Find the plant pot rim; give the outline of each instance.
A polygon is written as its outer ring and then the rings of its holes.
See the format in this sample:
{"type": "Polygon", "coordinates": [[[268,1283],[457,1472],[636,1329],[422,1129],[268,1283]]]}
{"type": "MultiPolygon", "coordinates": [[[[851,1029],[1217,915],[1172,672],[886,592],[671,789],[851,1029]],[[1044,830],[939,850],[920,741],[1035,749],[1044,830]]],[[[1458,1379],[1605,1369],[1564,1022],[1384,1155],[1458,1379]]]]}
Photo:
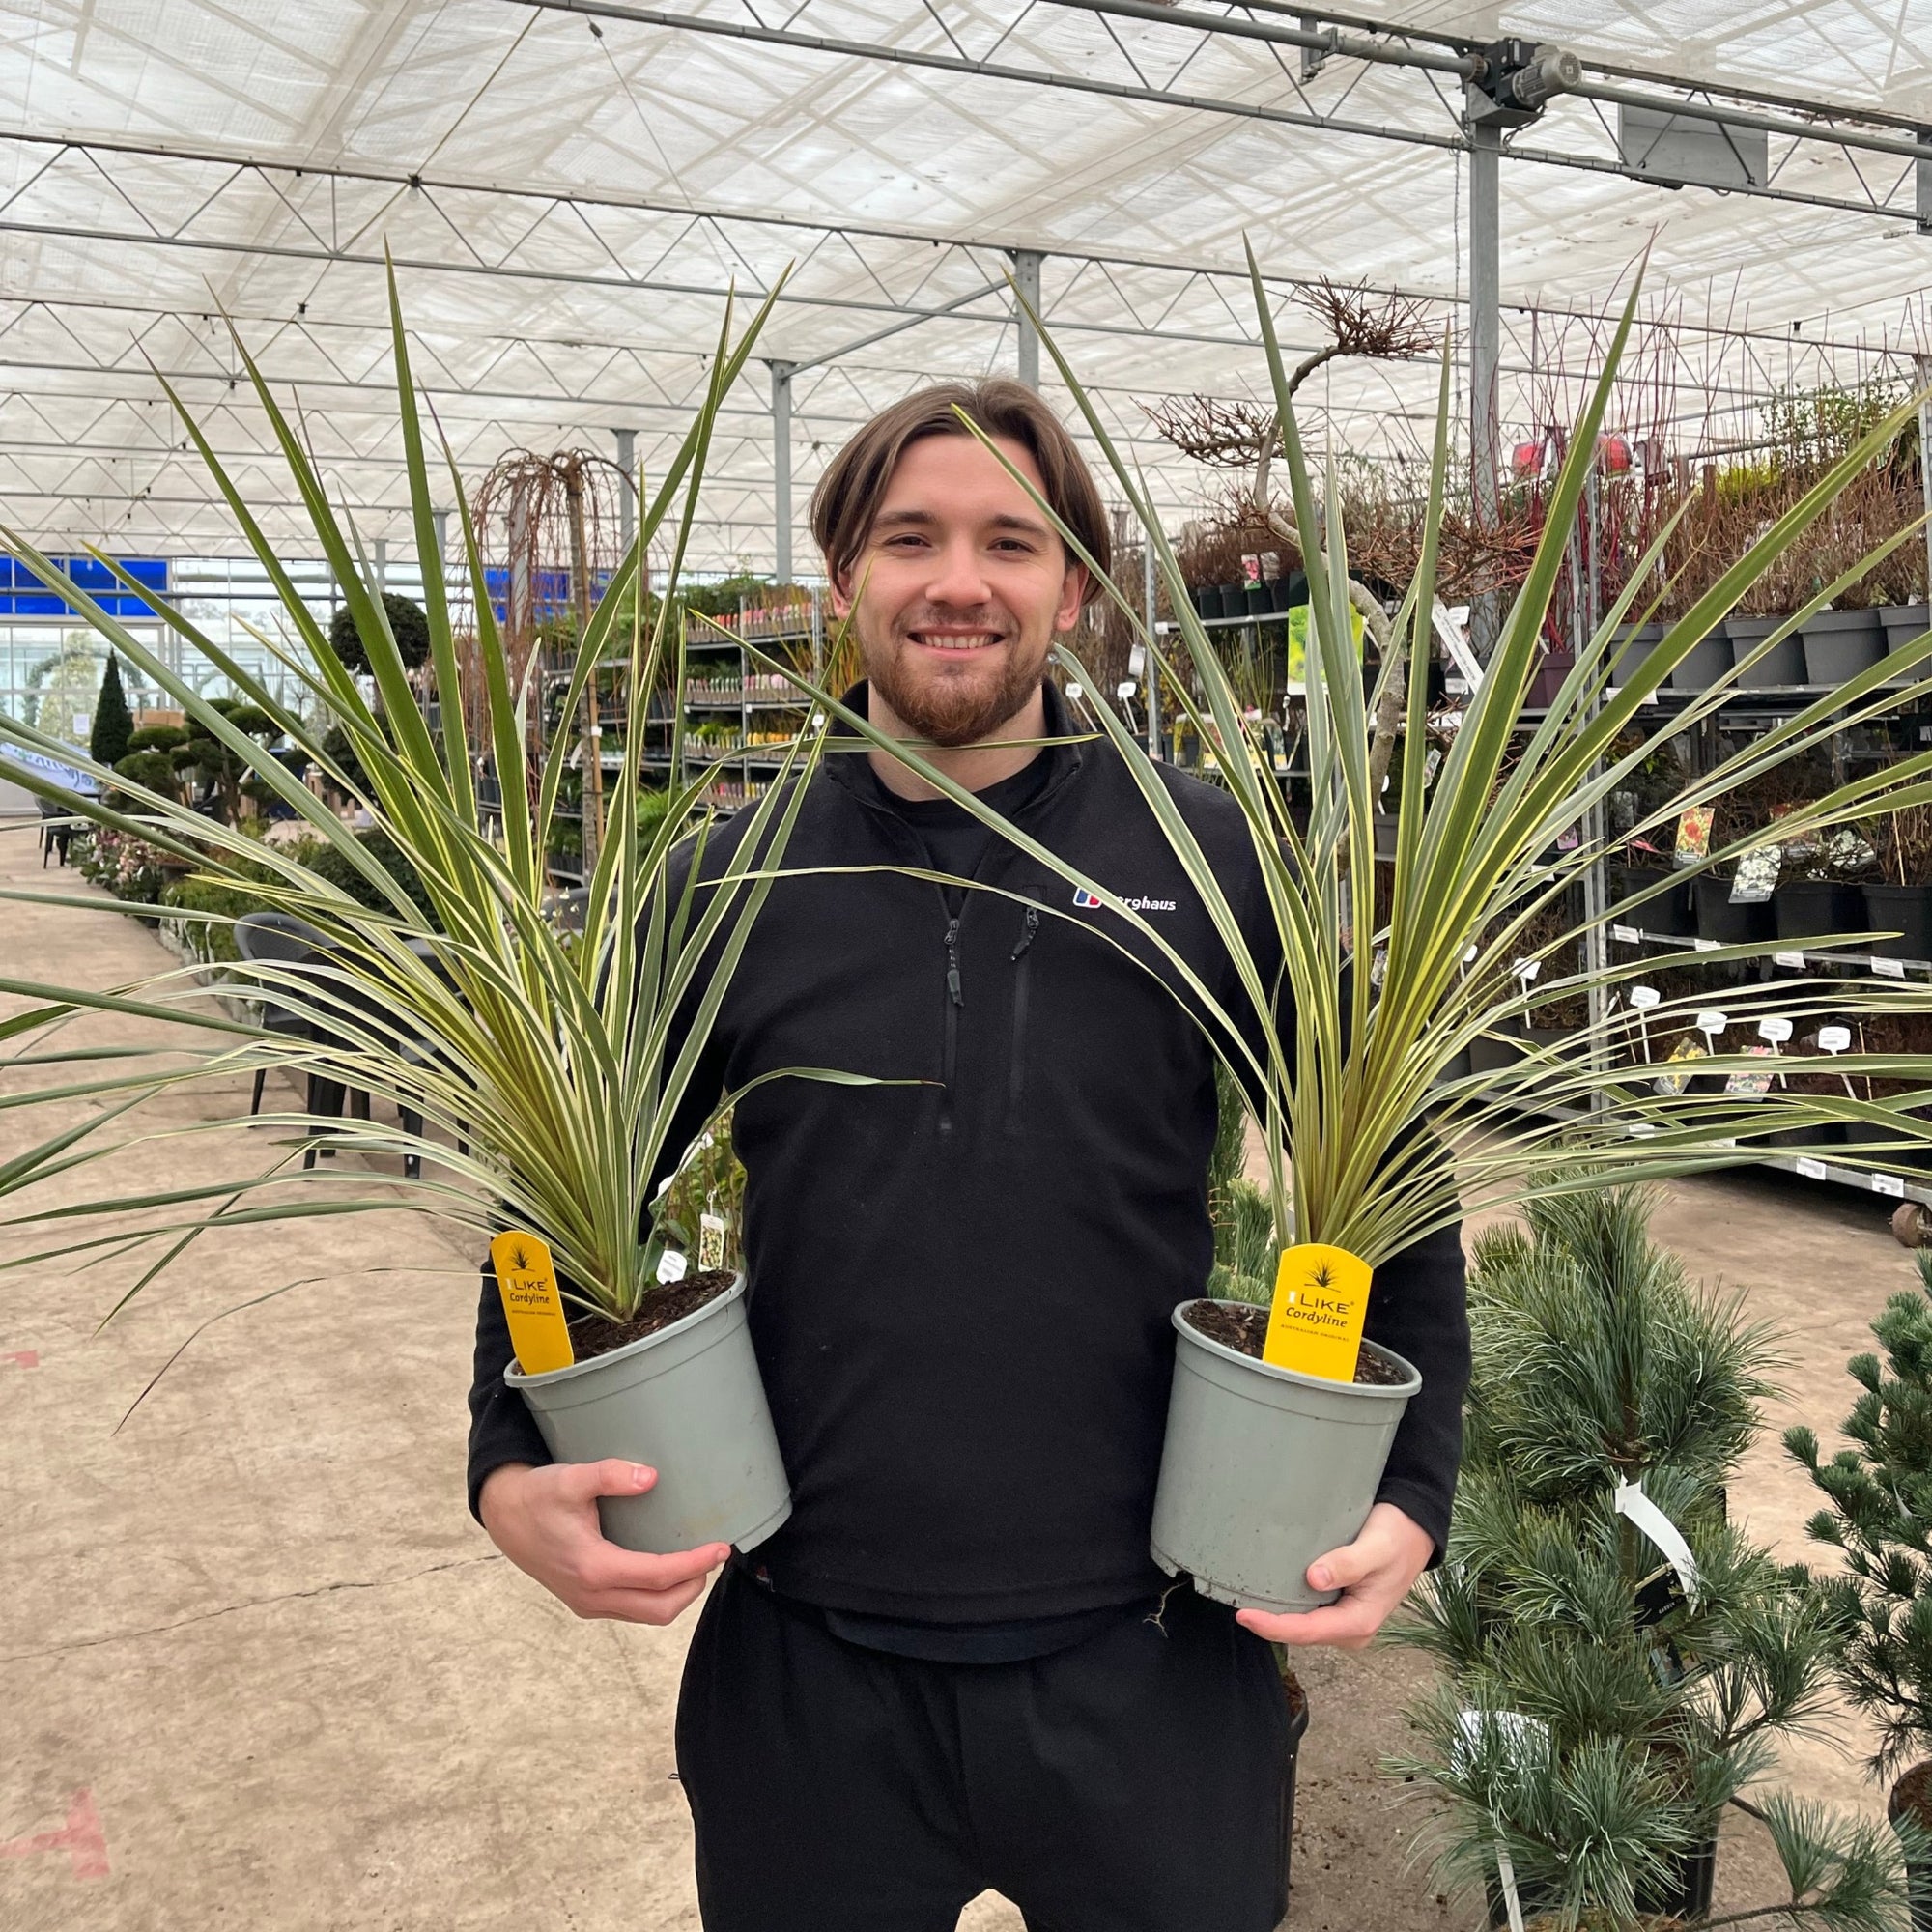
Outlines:
{"type": "Polygon", "coordinates": [[[584,1360],[534,1375],[526,1374],[513,1358],[504,1371],[504,1381],[512,1387],[537,1387],[560,1384],[589,1373],[638,1357],[673,1337],[685,1334],[718,1312],[724,1311],[743,1296],[746,1285],[744,1271],[738,1270],[728,1287],[697,1309],[647,1336],[584,1360]]]}
{"type": "Polygon", "coordinates": [[[1406,1379],[1400,1384],[1368,1384],[1339,1381],[1282,1368],[1230,1348],[1200,1332],[1184,1320],[1187,1309],[1204,1301],[1243,1308],[1257,1305],[1228,1297],[1198,1295],[1177,1305],[1170,1319],[1178,1334],[1187,1343],[1261,1376],[1293,1385],[1355,1398],[1406,1401],[1421,1389],[1422,1377],[1412,1364],[1386,1347],[1364,1337],[1361,1347],[1404,1373],[1406,1379]]]}

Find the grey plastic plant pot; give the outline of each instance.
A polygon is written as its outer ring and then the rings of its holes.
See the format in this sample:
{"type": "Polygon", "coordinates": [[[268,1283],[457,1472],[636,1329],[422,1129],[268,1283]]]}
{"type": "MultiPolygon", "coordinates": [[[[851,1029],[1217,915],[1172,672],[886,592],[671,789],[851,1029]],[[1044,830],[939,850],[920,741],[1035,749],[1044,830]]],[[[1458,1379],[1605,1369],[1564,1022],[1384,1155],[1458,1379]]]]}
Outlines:
{"type": "Polygon", "coordinates": [[[1384,1386],[1337,1382],[1271,1366],[1199,1334],[1183,1318],[1194,1303],[1182,1303],[1172,1317],[1178,1339],[1164,1449],[1152,1518],[1151,1555],[1167,1574],[1189,1574],[1197,1590],[1217,1601],[1274,1611],[1303,1611],[1333,1601],[1339,1593],[1310,1589],[1305,1571],[1316,1558],[1354,1539],[1374,1505],[1397,1428],[1422,1378],[1407,1361],[1369,1341],[1363,1348],[1403,1374],[1402,1382],[1384,1386]]]}
{"type": "Polygon", "coordinates": [[[528,1377],[512,1362],[504,1381],[522,1395],[556,1461],[584,1463],[616,1456],[657,1469],[658,1483],[642,1495],[600,1498],[599,1513],[605,1537],[632,1551],[665,1554],[723,1542],[747,1550],[774,1533],[791,1513],[790,1493],[749,1332],[743,1274],[724,1293],[655,1334],[580,1364],[528,1377]]]}

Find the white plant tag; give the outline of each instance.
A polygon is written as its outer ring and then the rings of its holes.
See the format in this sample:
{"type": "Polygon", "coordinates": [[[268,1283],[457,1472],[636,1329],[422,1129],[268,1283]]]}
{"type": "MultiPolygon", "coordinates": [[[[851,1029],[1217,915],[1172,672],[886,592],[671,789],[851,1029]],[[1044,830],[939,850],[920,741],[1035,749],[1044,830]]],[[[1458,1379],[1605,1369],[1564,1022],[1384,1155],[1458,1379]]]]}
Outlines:
{"type": "Polygon", "coordinates": [[[1906,977],[1905,962],[1901,959],[1873,954],[1869,960],[1870,968],[1874,975],[1903,980],[1906,977]]]}
{"type": "Polygon", "coordinates": [[[1763,1019],[1758,1024],[1757,1031],[1760,1037],[1776,1046],[1791,1039],[1794,1029],[1793,1022],[1788,1018],[1773,1016],[1763,1019]]]}
{"type": "Polygon", "coordinates": [[[1716,1037],[1723,1033],[1729,1024],[1727,1014],[1719,1010],[1703,1010],[1696,1014],[1694,1023],[1696,1030],[1714,1041],[1716,1037]]]}
{"type": "Polygon", "coordinates": [[[1827,1164],[1813,1157],[1800,1156],[1796,1162],[1796,1170],[1802,1177],[1821,1180],[1829,1179],[1827,1164]]]}
{"type": "Polygon", "coordinates": [[[1817,1037],[1820,1049],[1829,1055],[1834,1055],[1848,1050],[1851,1044],[1851,1033],[1848,1027],[1841,1025],[1832,1025],[1821,1028],[1817,1037]]]}
{"type": "Polygon", "coordinates": [[[1696,1563],[1681,1531],[1653,1500],[1645,1494],[1640,1479],[1636,1484],[1619,1483],[1613,1497],[1613,1509],[1633,1522],[1655,1545],[1672,1566],[1692,1610],[1697,1606],[1701,1581],[1696,1563]]]}
{"type": "Polygon", "coordinates": [[[1875,1172],[1870,1175],[1871,1188],[1875,1193],[1901,1200],[1904,1196],[1904,1184],[1902,1177],[1875,1172]]]}
{"type": "Polygon", "coordinates": [[[1498,1879],[1508,1918],[1509,1932],[1524,1932],[1524,1922],[1512,1861],[1502,1840],[1498,1838],[1495,1846],[1498,1879]]]}
{"type": "Polygon", "coordinates": [[[1661,1003],[1662,995],[1658,988],[1645,985],[1636,985],[1631,988],[1629,995],[1630,1005],[1641,1011],[1656,1008],[1661,1003]]]}
{"type": "Polygon", "coordinates": [[[657,1281],[661,1284],[673,1284],[681,1280],[687,1272],[688,1264],[687,1257],[683,1252],[668,1248],[661,1255],[657,1269],[657,1281]]]}
{"type": "Polygon", "coordinates": [[[1513,969],[1515,975],[1526,984],[1537,978],[1541,969],[1541,960],[1532,958],[1520,958],[1515,961],[1513,969]]]}
{"type": "Polygon", "coordinates": [[[1611,930],[1613,940],[1621,944],[1635,945],[1640,943],[1641,934],[1638,928],[1625,924],[1613,924],[1611,930]]]}
{"type": "Polygon", "coordinates": [[[1773,954],[1774,964],[1779,967],[1802,971],[1804,964],[1804,954],[1801,952],[1777,952],[1773,954]]]}

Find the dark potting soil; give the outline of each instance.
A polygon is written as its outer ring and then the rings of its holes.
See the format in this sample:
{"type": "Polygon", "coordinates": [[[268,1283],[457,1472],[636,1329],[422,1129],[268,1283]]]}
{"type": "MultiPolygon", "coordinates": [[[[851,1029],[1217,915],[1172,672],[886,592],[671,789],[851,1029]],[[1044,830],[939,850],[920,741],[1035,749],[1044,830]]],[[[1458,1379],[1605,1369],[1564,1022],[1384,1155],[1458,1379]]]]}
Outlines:
{"type": "Polygon", "coordinates": [[[569,1324],[575,1359],[581,1363],[654,1334],[698,1310],[728,1289],[735,1276],[727,1270],[712,1270],[691,1275],[673,1285],[658,1287],[651,1292],[637,1314],[625,1322],[614,1322],[601,1316],[582,1315],[569,1324]]]}
{"type": "MultiPolygon", "coordinates": [[[[1263,1357],[1269,1313],[1264,1307],[1199,1299],[1187,1305],[1186,1316],[1187,1324],[1206,1337],[1257,1360],[1263,1357]]],[[[1359,1356],[1352,1381],[1358,1385],[1393,1386],[1406,1379],[1400,1371],[1366,1349],[1359,1356]]]]}
{"type": "Polygon", "coordinates": [[[1913,1767],[1901,1776],[1894,1785],[1888,1804],[1888,1817],[1893,1821],[1909,1816],[1924,1830],[1932,1833],[1932,1759],[1913,1767]]]}

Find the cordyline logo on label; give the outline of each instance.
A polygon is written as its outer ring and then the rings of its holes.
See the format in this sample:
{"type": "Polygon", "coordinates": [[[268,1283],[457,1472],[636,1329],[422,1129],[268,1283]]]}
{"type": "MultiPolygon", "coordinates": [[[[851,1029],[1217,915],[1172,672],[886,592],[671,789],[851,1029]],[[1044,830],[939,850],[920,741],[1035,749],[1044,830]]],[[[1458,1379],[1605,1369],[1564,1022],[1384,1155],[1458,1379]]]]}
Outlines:
{"type": "MultiPolygon", "coordinates": [[[[1137,912],[1169,912],[1177,909],[1177,902],[1171,899],[1159,899],[1147,897],[1123,896],[1121,902],[1128,909],[1137,912]]],[[[1099,897],[1084,889],[1076,889],[1072,902],[1077,909],[1099,909],[1104,903],[1099,897]]]]}

